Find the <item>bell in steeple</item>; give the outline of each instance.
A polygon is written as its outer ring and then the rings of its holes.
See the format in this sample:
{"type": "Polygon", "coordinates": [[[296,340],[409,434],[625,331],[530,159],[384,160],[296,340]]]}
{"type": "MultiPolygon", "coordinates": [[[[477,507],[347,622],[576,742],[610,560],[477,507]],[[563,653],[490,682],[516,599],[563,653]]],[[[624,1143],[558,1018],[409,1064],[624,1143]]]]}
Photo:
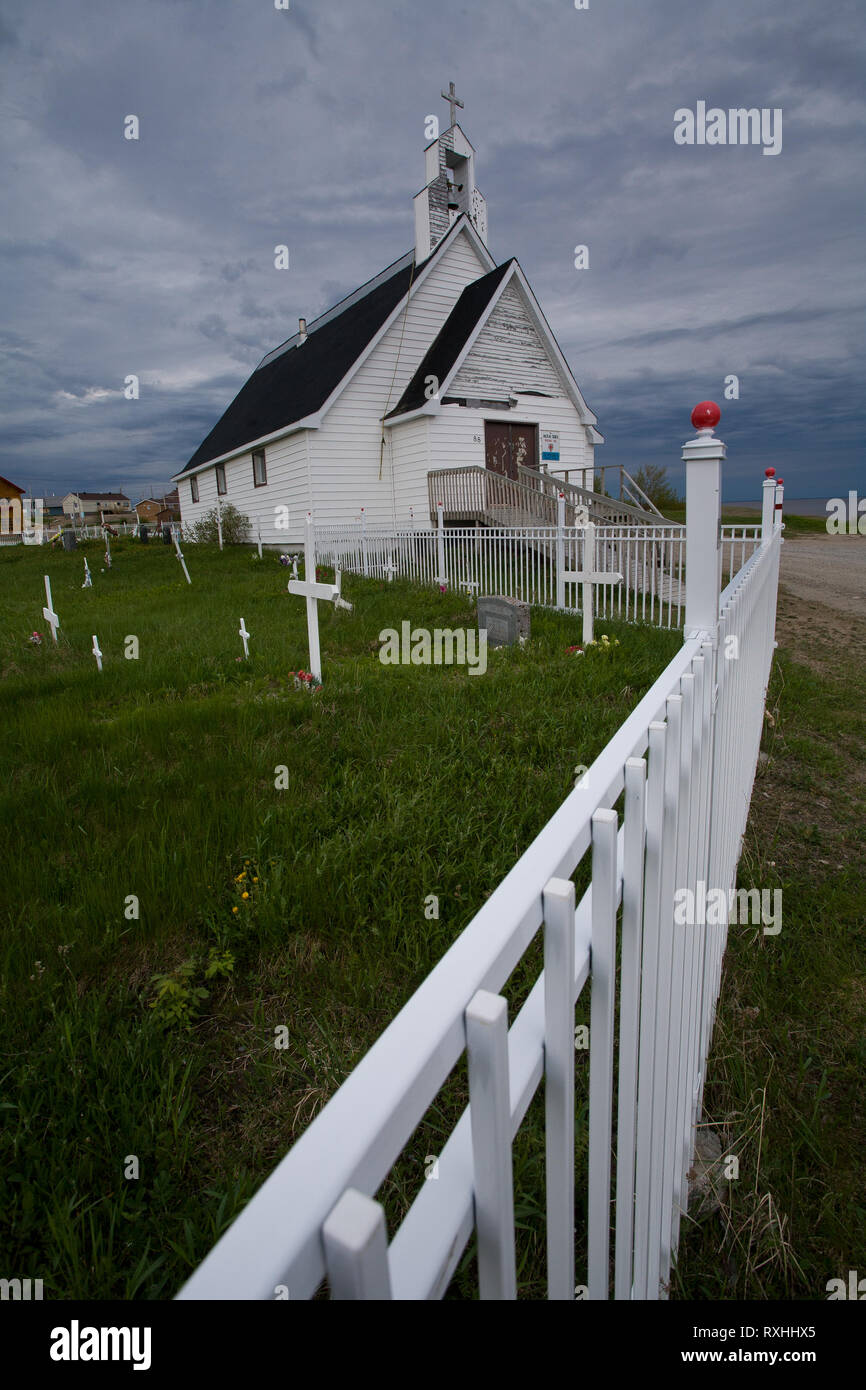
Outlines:
{"type": "Polygon", "coordinates": [[[475,151],[455,119],[455,109],[464,103],[456,96],[453,81],[448,92],[441,95],[449,102],[452,125],[425,148],[426,185],[414,198],[415,224],[415,256],[417,264],[425,260],[460,215],[466,213],[483,242],[487,244],[487,217],[485,200],[475,185],[474,164],[475,151]]]}

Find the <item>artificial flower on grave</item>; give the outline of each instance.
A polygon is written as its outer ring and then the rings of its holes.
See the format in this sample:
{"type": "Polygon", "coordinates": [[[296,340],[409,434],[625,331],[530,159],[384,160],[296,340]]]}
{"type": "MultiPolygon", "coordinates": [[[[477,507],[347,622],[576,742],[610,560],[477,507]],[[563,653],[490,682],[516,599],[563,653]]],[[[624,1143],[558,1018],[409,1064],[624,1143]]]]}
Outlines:
{"type": "Polygon", "coordinates": [[[28,640],[32,643],[36,645],[41,645],[42,641],[42,635],[37,631],[33,631],[30,636],[28,640]]]}
{"type": "Polygon", "coordinates": [[[293,678],[295,689],[305,689],[309,692],[314,693],[322,688],[320,684],[314,684],[315,679],[312,673],[302,671],[288,673],[293,678]]]}
{"type": "Polygon", "coordinates": [[[567,648],[567,654],[573,654],[581,656],[585,654],[584,648],[579,645],[572,645],[567,648]]]}

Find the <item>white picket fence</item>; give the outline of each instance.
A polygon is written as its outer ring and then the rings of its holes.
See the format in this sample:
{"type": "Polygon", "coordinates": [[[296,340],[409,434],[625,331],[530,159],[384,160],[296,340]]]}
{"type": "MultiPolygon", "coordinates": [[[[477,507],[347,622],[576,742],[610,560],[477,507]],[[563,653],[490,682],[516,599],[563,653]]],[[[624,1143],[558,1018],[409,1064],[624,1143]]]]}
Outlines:
{"type": "Polygon", "coordinates": [[[717,520],[722,445],[706,429],[682,451],[687,464],[685,644],[539,835],[178,1294],[179,1299],[309,1299],[325,1281],[336,1299],[425,1299],[442,1297],[474,1231],[480,1297],[511,1300],[517,1294],[511,1145],[534,1095],[544,1079],[548,1293],[551,1299],[656,1299],[666,1294],[683,1216],[728,928],[674,925],[673,903],[677,888],[734,887],[756,764],[772,655],[781,540],[780,489],[766,480],[760,541],[719,597],[722,555],[717,520]],[[469,1102],[390,1242],[377,1193],[464,1052],[468,1058],[469,1102]],[[588,1265],[575,1270],[575,1004],[590,983],[588,1174],[579,1196],[586,1210],[588,1265]],[[502,989],[541,930],[545,965],[510,1028],[502,989]],[[577,904],[571,876],[588,856],[592,882],[577,904]]]}
{"type": "MultiPolygon", "coordinates": [[[[530,604],[580,610],[580,588],[573,583],[558,584],[558,573],[585,568],[622,575],[622,582],[595,585],[595,615],[679,628],[683,621],[685,598],[685,526],[670,524],[647,526],[596,526],[596,557],[585,555],[585,528],[573,526],[433,527],[393,529],[356,523],[315,527],[316,554],[320,562],[348,572],[376,578],[404,578],[424,584],[464,588],[469,594],[490,593],[514,597],[530,604]]],[[[759,546],[761,527],[757,524],[722,526],[722,573],[727,576],[736,572],[759,546]]]]}

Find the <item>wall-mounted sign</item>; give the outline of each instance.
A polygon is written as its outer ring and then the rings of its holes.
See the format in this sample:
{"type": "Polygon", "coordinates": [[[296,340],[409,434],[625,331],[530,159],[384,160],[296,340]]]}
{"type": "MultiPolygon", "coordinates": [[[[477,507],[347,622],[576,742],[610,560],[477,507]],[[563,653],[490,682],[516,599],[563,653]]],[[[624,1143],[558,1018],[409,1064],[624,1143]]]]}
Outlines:
{"type": "Polygon", "coordinates": [[[542,448],[541,457],[543,462],[559,462],[560,458],[560,434],[556,431],[549,431],[541,430],[541,436],[542,448]]]}

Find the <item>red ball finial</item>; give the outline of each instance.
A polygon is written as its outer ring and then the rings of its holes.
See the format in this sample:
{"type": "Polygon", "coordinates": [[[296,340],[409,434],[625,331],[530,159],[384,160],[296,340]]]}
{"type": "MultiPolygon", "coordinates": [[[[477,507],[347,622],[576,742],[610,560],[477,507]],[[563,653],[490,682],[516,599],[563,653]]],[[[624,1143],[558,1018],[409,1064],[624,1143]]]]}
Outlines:
{"type": "Polygon", "coordinates": [[[772,467],[770,467],[765,470],[765,476],[768,478],[773,478],[775,475],[775,469],[772,467]]]}
{"type": "Polygon", "coordinates": [[[706,428],[713,429],[720,419],[721,411],[718,405],[712,401],[703,401],[694,408],[691,414],[691,423],[697,430],[706,428]]]}
{"type": "Polygon", "coordinates": [[[777,480],[778,485],[783,486],[784,484],[784,479],[780,477],[777,480]]]}

